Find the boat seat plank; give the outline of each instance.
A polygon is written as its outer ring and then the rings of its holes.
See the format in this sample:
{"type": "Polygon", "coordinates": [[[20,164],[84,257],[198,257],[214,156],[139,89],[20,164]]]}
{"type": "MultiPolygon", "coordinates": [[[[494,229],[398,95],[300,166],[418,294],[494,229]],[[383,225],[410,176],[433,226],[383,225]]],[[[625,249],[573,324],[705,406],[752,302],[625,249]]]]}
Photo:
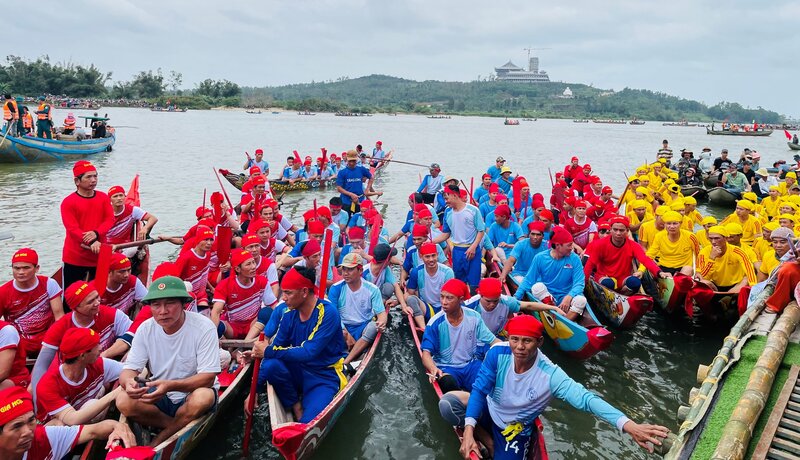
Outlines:
{"type": "Polygon", "coordinates": [[[776,432],[776,436],[777,436],[783,439],[791,442],[796,445],[800,445],[800,433],[790,429],[782,428],[784,427],[779,427],[776,432]]]}
{"type": "Polygon", "coordinates": [[[788,429],[795,431],[800,433],[800,422],[785,418],[784,418],[780,420],[779,426],[788,429]]]}
{"type": "Polygon", "coordinates": [[[800,433],[797,429],[800,425],[800,412],[792,409],[789,405],[798,406],[790,400],[797,386],[798,377],[800,373],[800,366],[792,365],[787,379],[780,392],[774,407],[769,417],[753,454],[753,459],[764,459],[768,458],[781,459],[800,459],[800,445],[791,440],[800,441],[800,433]]]}
{"type": "Polygon", "coordinates": [[[790,453],[781,451],[777,449],[770,449],[767,454],[766,458],[773,460],[796,460],[800,459],[800,456],[794,455],[790,453]]]}
{"type": "Polygon", "coordinates": [[[796,456],[800,455],[800,445],[777,437],[773,439],[772,445],[776,448],[792,454],[796,456]]]}

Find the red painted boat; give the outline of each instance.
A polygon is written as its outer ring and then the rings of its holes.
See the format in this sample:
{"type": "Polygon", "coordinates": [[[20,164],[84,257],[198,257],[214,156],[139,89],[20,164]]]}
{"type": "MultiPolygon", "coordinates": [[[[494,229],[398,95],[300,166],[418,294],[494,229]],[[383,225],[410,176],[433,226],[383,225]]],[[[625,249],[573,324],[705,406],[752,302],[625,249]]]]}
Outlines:
{"type": "Polygon", "coordinates": [[[611,290],[591,279],[586,282],[584,293],[589,303],[609,321],[612,326],[625,329],[633,327],[646,313],[652,310],[653,304],[653,298],[647,295],[638,293],[633,295],[627,295],[611,290]]]}

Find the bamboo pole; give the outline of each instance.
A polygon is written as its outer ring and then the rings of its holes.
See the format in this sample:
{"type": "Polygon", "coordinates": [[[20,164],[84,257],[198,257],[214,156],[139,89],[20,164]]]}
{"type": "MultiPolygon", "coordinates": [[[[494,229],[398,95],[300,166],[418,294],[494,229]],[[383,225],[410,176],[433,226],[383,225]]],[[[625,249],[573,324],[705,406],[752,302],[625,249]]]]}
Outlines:
{"type": "Polygon", "coordinates": [[[789,341],[789,337],[794,331],[800,321],[800,308],[795,302],[791,302],[784,310],[773,328],[768,335],[765,348],[752,371],[747,385],[728,422],[725,426],[712,458],[714,460],[734,460],[744,458],[755,426],[770,394],[774,379],[783,359],[789,341]]]}

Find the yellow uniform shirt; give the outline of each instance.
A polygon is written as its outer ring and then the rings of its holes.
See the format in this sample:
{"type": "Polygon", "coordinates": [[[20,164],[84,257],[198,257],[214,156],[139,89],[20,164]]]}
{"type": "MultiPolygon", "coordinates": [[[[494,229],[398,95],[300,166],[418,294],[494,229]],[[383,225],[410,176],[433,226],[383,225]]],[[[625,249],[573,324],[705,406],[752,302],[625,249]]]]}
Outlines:
{"type": "Polygon", "coordinates": [[[649,257],[653,259],[661,266],[674,269],[686,266],[692,266],[694,258],[700,251],[699,243],[695,235],[688,231],[681,229],[678,239],[674,242],[670,240],[666,230],[656,233],[653,243],[649,247],[646,253],[649,257]]]}
{"type": "Polygon", "coordinates": [[[656,234],[659,230],[655,227],[655,220],[651,220],[643,223],[640,227],[638,234],[639,239],[639,243],[648,247],[651,245],[656,234]]]}
{"type": "Polygon", "coordinates": [[[742,226],[743,232],[741,239],[742,245],[752,246],[754,239],[762,235],[762,222],[750,214],[744,222],[734,213],[732,213],[723,220],[719,225],[724,225],[731,222],[740,224],[742,226]]]}
{"type": "Polygon", "coordinates": [[[763,261],[764,256],[768,251],[772,249],[771,243],[769,240],[765,240],[762,235],[761,237],[756,238],[753,244],[753,249],[757,256],[758,260],[763,261]]]}
{"type": "Polygon", "coordinates": [[[762,264],[759,268],[759,271],[767,275],[768,276],[780,263],[779,259],[776,256],[774,249],[770,249],[764,254],[762,264]]]}
{"type": "Polygon", "coordinates": [[[701,249],[706,247],[710,245],[710,242],[707,237],[707,231],[704,229],[706,228],[702,228],[696,232],[695,235],[697,238],[701,249]]]}
{"type": "Polygon", "coordinates": [[[652,213],[648,211],[645,214],[644,218],[641,221],[638,217],[635,212],[631,211],[626,213],[631,225],[634,226],[644,222],[651,221],[655,218],[652,213]]]}
{"type": "MultiPolygon", "coordinates": [[[[741,246],[737,246],[747,255],[750,262],[754,264],[759,261],[758,257],[754,250],[748,246],[743,245],[741,246]]],[[[729,242],[729,246],[733,246],[730,244],[729,242]]]]}
{"type": "Polygon", "coordinates": [[[695,222],[691,216],[687,215],[685,215],[683,221],[681,225],[681,229],[686,230],[690,232],[694,232],[695,222]]]}
{"type": "Polygon", "coordinates": [[[727,287],[736,285],[746,277],[749,284],[752,285],[756,283],[756,276],[754,267],[742,249],[728,244],[724,254],[714,260],[710,260],[710,253],[713,247],[709,245],[701,250],[697,260],[697,272],[703,278],[711,281],[719,287],[727,287]]]}
{"type": "Polygon", "coordinates": [[[763,221],[767,221],[771,220],[779,214],[778,210],[780,203],[780,199],[773,199],[770,195],[762,200],[761,204],[762,210],[761,216],[763,221]]]}

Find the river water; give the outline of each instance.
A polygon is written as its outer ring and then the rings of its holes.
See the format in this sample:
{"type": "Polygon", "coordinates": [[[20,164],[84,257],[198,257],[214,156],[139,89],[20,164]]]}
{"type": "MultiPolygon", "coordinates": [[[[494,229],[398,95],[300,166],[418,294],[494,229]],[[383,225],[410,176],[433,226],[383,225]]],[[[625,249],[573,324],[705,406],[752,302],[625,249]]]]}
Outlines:
{"type": "MultiPolygon", "coordinates": [[[[317,157],[320,147],[339,153],[362,143],[368,151],[380,139],[387,150],[395,149],[395,158],[415,163],[441,163],[443,174],[476,181],[499,154],[515,172],[525,175],[533,190],[549,195],[548,167],[555,173],[575,155],[587,163],[617,192],[623,189],[626,175],[646,160],[653,161],[663,138],[668,139],[673,149],[711,147],[715,154],[727,147],[735,159],[746,146],[761,152],[763,167],[778,159],[792,159],[781,132],[766,138],[736,138],[706,135],[702,128],[666,127],[653,121],[641,126],[573,123],[569,120],[541,120],[504,127],[502,119],[462,117],[438,120],[417,116],[336,117],[327,113],[304,117],[291,113],[254,115],[238,111],[192,111],[184,113],[155,113],[142,109],[102,108],[119,128],[115,151],[92,160],[99,169],[100,190],[118,184],[127,187],[135,173],[141,174],[141,206],[160,218],[155,234],[180,235],[195,222],[194,209],[202,204],[204,187],[210,193],[219,189],[211,167],[241,169],[247,151],[263,148],[275,176],[292,150],[317,157]]],[[[318,451],[317,459],[458,459],[456,438],[437,413],[436,398],[422,370],[406,323],[395,311],[375,363],[349,406],[318,451]]],[[[631,331],[617,332],[611,348],[582,363],[569,359],[546,341],[543,351],[575,379],[637,421],[662,424],[677,430],[675,412],[694,384],[697,365],[712,360],[725,331],[705,331],[668,321],[657,313],[650,313],[631,331]]],[[[58,207],[63,197],[74,190],[70,164],[0,165],[0,232],[12,231],[16,240],[0,241],[0,261],[8,261],[17,247],[31,246],[39,252],[42,272],[50,275],[59,265],[63,233],[58,207]]],[[[606,423],[557,401],[542,415],[548,449],[553,459],[654,458],[606,423]]],[[[387,192],[376,201],[390,229],[399,228],[406,214],[408,193],[416,188],[426,169],[394,163],[376,183],[376,188],[387,192]]],[[[236,410],[222,418],[192,458],[239,458],[243,422],[237,401],[236,410]]],[[[257,459],[280,458],[269,442],[269,422],[265,406],[257,413],[252,454],[257,459]]],[[[317,199],[327,201],[334,192],[285,195],[284,213],[295,219],[317,199]]],[[[177,256],[177,248],[164,243],[151,247],[154,263],[177,256]]],[[[725,211],[700,207],[702,212],[721,216],[725,211]]],[[[10,269],[5,263],[0,280],[11,279],[10,269]]],[[[56,120],[63,119],[67,112],[56,111],[56,120]]],[[[226,185],[229,194],[235,196],[235,189],[226,185]]]]}

